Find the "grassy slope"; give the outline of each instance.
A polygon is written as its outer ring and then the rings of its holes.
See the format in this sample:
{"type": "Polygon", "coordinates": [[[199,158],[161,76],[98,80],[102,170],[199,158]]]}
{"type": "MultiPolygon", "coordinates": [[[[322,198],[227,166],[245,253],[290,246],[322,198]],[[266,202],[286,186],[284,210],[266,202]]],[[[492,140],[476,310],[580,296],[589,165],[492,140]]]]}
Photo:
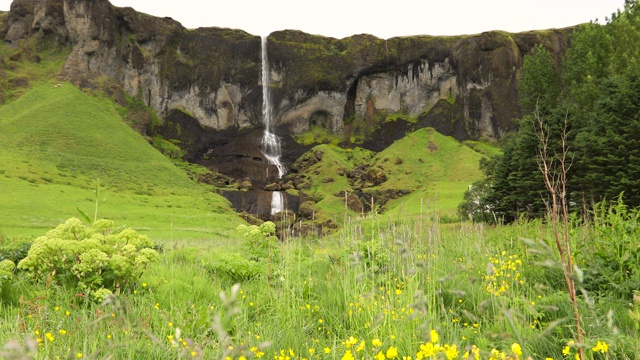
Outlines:
{"type": "Polygon", "coordinates": [[[36,86],[16,100],[0,108],[0,188],[4,194],[0,203],[0,232],[37,234],[71,216],[79,216],[76,206],[93,216],[96,198],[93,190],[100,179],[100,200],[107,198],[99,207],[99,215],[138,229],[155,237],[166,238],[203,238],[218,234],[227,235],[239,222],[225,200],[202,189],[136,133],[122,122],[115,107],[110,101],[87,95],[68,83],[56,88],[52,82],[36,86]]]}
{"type": "Polygon", "coordinates": [[[344,213],[344,198],[334,196],[343,190],[354,192],[345,176],[339,176],[340,169],[352,169],[361,163],[382,168],[387,176],[387,181],[376,187],[363,190],[379,190],[398,189],[411,190],[412,194],[391,201],[386,204],[384,214],[392,216],[419,216],[421,212],[427,213],[428,208],[435,209],[442,215],[455,216],[458,204],[462,201],[464,193],[470,184],[479,179],[483,175],[479,169],[479,162],[484,153],[492,153],[495,148],[484,144],[475,146],[476,151],[452,138],[440,134],[429,128],[417,131],[396,142],[386,149],[372,157],[372,153],[362,149],[343,149],[330,145],[319,145],[311,151],[321,150],[324,154],[322,160],[305,171],[310,174],[311,188],[308,192],[318,201],[318,206],[324,213],[321,217],[331,218],[341,224],[344,213]],[[327,178],[333,178],[332,182],[326,182],[327,178]]]}
{"type": "Polygon", "coordinates": [[[428,203],[440,213],[445,215],[454,216],[458,205],[463,199],[463,194],[467,190],[468,185],[481,178],[482,174],[479,168],[479,163],[483,155],[460,143],[454,139],[443,135],[430,128],[425,128],[417,131],[398,141],[377,155],[373,161],[385,170],[389,180],[380,185],[380,189],[404,189],[415,190],[412,194],[392,201],[387,204],[387,214],[394,215],[400,214],[408,216],[419,215],[421,211],[426,212],[428,203]],[[402,164],[396,165],[393,161],[398,158],[402,159],[402,164]]]}

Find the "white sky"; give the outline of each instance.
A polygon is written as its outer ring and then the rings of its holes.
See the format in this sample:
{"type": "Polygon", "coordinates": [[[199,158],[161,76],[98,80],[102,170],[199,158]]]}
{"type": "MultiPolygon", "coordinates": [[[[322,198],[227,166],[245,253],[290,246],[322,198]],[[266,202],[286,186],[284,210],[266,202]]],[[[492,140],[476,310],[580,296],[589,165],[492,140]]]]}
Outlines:
{"type": "MultiPolygon", "coordinates": [[[[624,0],[405,0],[380,1],[376,0],[359,1],[349,0],[178,0],[111,0],[112,4],[123,7],[130,6],[138,11],[160,17],[169,16],[188,28],[216,26],[241,29],[256,35],[266,35],[274,31],[286,29],[297,29],[308,33],[341,38],[355,34],[368,33],[383,38],[408,35],[449,35],[472,34],[490,30],[503,30],[511,32],[564,27],[599,19],[601,23],[617,9],[623,7],[624,0]]],[[[0,0],[0,10],[9,10],[11,0],[0,0]]]]}

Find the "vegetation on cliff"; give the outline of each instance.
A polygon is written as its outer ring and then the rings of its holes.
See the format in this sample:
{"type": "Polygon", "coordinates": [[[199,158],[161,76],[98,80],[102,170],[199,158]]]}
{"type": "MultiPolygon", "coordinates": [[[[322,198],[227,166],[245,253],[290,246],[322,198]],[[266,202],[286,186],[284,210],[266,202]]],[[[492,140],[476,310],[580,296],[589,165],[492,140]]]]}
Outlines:
{"type": "Polygon", "coordinates": [[[543,47],[537,47],[525,59],[520,86],[520,104],[525,114],[518,122],[519,131],[506,142],[503,154],[484,165],[486,179],[475,185],[478,192],[463,207],[476,203],[475,214],[482,217],[491,212],[497,217],[487,216],[491,219],[499,218],[510,222],[522,215],[529,216],[540,216],[546,213],[548,198],[539,170],[541,144],[538,120],[542,120],[544,130],[551,135],[548,151],[555,156],[563,153],[561,138],[564,128],[567,136],[564,150],[568,150],[571,166],[567,172],[567,201],[576,212],[588,209],[590,203],[615,199],[621,194],[626,204],[633,207],[640,206],[640,146],[636,138],[640,128],[640,82],[638,78],[640,64],[640,5],[630,0],[623,10],[615,14],[603,26],[593,23],[582,25],[574,34],[571,46],[561,64],[556,64],[551,54],[543,47]]]}

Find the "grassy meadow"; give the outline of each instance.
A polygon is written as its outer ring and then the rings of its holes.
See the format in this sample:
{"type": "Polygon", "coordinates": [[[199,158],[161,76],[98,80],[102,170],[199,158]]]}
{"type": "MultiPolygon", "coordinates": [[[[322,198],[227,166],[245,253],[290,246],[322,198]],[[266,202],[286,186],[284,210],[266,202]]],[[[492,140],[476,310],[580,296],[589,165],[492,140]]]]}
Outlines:
{"type": "Polygon", "coordinates": [[[574,266],[571,277],[579,291],[575,310],[567,293],[561,257],[556,247],[554,230],[549,221],[532,221],[500,226],[454,222],[453,215],[467,185],[480,178],[479,159],[500,151],[490,145],[473,142],[461,144],[430,129],[418,130],[377,155],[359,148],[343,149],[327,143],[316,147],[324,156],[308,168],[309,194],[326,217],[340,225],[334,234],[309,238],[274,238],[274,223],[248,227],[212,189],[192,180],[184,170],[151,146],[148,141],[125,124],[121,115],[126,111],[102,95],[53,80],[68,51],[42,50],[39,63],[31,60],[35,52],[27,43],[20,54],[0,44],[0,54],[8,64],[0,80],[6,101],[0,108],[0,358],[6,359],[301,359],[574,359],[581,354],[587,359],[637,359],[640,351],[640,261],[638,212],[619,204],[596,206],[588,219],[568,218],[567,228],[574,266]],[[382,169],[388,180],[366,190],[379,193],[400,189],[413,192],[370,212],[345,212],[341,191],[354,189],[343,172],[361,165],[382,169]],[[577,337],[574,317],[577,313],[584,333],[577,337]]]}
{"type": "MultiPolygon", "coordinates": [[[[640,349],[638,334],[640,303],[630,290],[635,286],[631,276],[616,280],[593,271],[600,257],[591,255],[613,245],[611,238],[627,230],[596,230],[593,225],[572,225],[571,238],[577,266],[583,269],[578,305],[584,332],[583,343],[575,343],[571,307],[554,247],[552,226],[538,221],[495,227],[467,224],[438,224],[429,210],[420,218],[387,222],[375,217],[352,219],[333,237],[309,240],[297,239],[283,242],[251,231],[242,232],[244,241],[232,243],[209,241],[164,243],[160,256],[128,289],[97,303],[79,288],[59,283],[52,274],[32,277],[24,270],[10,277],[11,286],[3,287],[0,343],[9,343],[2,354],[27,353],[38,359],[61,359],[82,358],[173,359],[183,358],[222,359],[269,358],[282,359],[401,359],[443,358],[452,359],[573,359],[581,348],[588,359],[635,359],[640,349]]],[[[620,209],[604,213],[599,225],[637,226],[637,216],[620,209]]]]}

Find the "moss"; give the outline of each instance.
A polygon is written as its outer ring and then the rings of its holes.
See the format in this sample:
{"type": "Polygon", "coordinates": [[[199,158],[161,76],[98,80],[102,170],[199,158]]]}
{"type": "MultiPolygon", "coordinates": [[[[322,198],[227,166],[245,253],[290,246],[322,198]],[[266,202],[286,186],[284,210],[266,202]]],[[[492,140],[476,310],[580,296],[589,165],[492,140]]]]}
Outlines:
{"type": "Polygon", "coordinates": [[[293,138],[300,144],[306,146],[310,146],[316,144],[331,144],[338,145],[341,140],[340,136],[330,133],[329,130],[320,126],[314,126],[316,125],[310,127],[309,131],[306,132],[300,135],[294,135],[293,138]]]}

